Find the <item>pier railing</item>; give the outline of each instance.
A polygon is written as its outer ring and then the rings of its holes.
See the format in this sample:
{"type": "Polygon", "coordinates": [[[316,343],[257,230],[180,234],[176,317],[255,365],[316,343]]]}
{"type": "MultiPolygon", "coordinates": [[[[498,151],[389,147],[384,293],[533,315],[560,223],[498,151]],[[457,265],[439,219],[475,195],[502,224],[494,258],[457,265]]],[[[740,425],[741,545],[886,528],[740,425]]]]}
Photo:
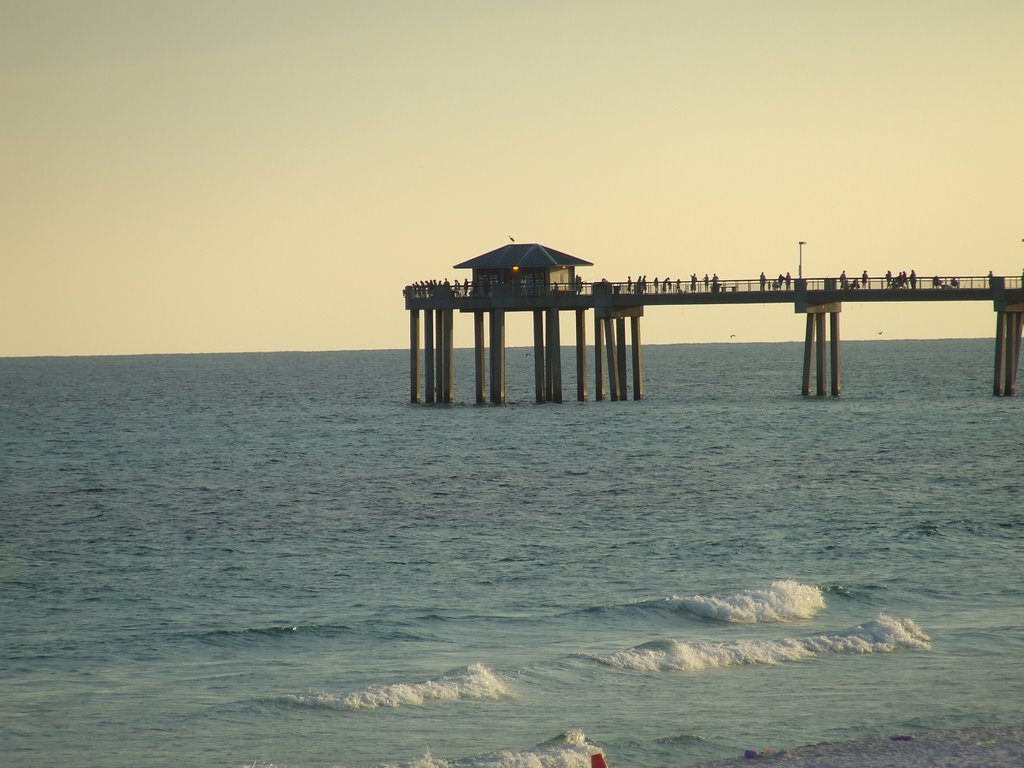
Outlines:
{"type": "MultiPolygon", "coordinates": [[[[414,284],[405,288],[407,298],[449,298],[454,300],[490,297],[497,294],[517,298],[536,298],[555,295],[572,296],[593,295],[595,285],[606,285],[611,294],[645,296],[699,294],[720,294],[727,300],[729,294],[764,294],[795,293],[799,280],[792,278],[723,280],[711,278],[706,281],[702,278],[696,281],[689,279],[640,282],[612,282],[608,281],[540,284],[490,284],[478,285],[463,283],[414,284]]],[[[806,291],[840,291],[855,300],[858,291],[935,291],[986,290],[992,287],[993,278],[987,275],[935,275],[927,277],[884,276],[880,277],[833,277],[805,279],[806,291]]],[[[1024,276],[994,278],[1003,281],[1006,289],[1024,289],[1024,276]]]]}

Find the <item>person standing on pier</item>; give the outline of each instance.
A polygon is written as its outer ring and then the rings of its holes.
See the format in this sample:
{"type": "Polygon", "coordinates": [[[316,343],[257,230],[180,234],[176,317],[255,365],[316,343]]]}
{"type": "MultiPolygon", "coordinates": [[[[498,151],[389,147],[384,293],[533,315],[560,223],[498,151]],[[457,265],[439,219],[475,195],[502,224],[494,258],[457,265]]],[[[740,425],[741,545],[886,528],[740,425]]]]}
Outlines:
{"type": "Polygon", "coordinates": [[[763,291],[765,290],[767,281],[765,273],[762,271],[760,275],[760,290],[763,291]]]}

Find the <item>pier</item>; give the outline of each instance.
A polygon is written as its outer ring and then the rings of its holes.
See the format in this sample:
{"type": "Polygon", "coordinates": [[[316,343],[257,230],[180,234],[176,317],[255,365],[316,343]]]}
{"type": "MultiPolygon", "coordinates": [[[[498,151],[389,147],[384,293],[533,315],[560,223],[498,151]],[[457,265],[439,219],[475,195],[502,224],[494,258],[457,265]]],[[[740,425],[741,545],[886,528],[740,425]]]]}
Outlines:
{"type": "Polygon", "coordinates": [[[643,357],[641,323],[646,307],[761,304],[791,304],[795,313],[805,315],[805,339],[800,391],[805,396],[841,395],[840,316],[843,302],[895,302],[990,301],[996,314],[993,377],[993,396],[1016,396],[1024,320],[1024,276],[912,276],[799,278],[784,276],[738,280],[700,279],[624,282],[585,282],[576,270],[593,264],[542,245],[512,243],[454,266],[473,273],[462,282],[408,284],[403,291],[410,320],[410,400],[415,403],[454,403],[454,312],[473,315],[475,403],[505,404],[505,319],[508,312],[533,313],[535,402],[563,402],[559,312],[575,312],[576,400],[587,400],[587,313],[593,311],[594,400],[625,400],[631,387],[633,399],[643,399],[643,357]]]}

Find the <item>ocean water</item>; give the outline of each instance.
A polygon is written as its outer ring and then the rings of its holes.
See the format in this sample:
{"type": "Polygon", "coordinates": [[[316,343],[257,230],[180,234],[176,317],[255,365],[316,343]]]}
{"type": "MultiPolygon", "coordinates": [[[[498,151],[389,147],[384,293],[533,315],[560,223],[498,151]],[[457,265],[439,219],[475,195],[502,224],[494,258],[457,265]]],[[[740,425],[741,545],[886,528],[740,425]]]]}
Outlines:
{"type": "MultiPolygon", "coordinates": [[[[800,398],[801,343],[648,346],[646,400],[534,405],[530,349],[509,349],[508,406],[473,406],[471,352],[458,350],[455,406],[408,404],[408,351],[27,359],[0,359],[0,751],[9,766],[403,766],[477,768],[584,768],[599,749],[613,767],[684,766],[756,750],[1024,720],[1024,496],[1021,492],[1024,398],[991,397],[992,340],[845,342],[842,398],[800,398]]],[[[575,393],[573,366],[565,365],[565,392],[575,393]]]]}

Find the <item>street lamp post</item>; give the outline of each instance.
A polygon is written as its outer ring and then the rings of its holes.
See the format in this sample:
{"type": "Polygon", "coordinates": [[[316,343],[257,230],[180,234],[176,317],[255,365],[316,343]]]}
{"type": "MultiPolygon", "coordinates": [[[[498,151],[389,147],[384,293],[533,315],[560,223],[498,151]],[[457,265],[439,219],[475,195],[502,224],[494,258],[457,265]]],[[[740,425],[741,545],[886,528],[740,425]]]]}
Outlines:
{"type": "Polygon", "coordinates": [[[807,243],[804,241],[799,241],[799,255],[798,274],[798,278],[802,278],[802,252],[803,246],[807,243]]]}

